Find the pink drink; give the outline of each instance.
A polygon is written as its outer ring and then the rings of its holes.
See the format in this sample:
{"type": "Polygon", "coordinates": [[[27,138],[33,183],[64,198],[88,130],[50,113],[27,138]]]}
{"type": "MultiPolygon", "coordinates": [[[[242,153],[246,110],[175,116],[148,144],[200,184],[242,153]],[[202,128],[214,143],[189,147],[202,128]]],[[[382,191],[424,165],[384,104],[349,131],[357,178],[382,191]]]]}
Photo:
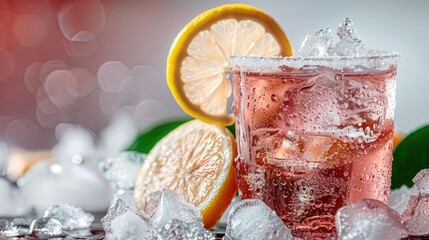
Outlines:
{"type": "MultiPolygon", "coordinates": [[[[325,66],[305,67],[297,68],[285,67],[291,59],[235,57],[232,61],[234,67],[234,98],[233,111],[236,116],[237,137],[239,156],[236,160],[237,173],[241,198],[257,198],[262,200],[278,214],[296,237],[324,238],[335,233],[335,213],[343,205],[364,198],[372,198],[387,202],[389,194],[391,173],[394,105],[396,66],[393,60],[396,56],[388,55],[385,63],[366,67],[339,68],[330,66],[331,62],[325,66]],[[270,67],[255,68],[259,64],[270,67]],[[268,59],[270,64],[263,61],[268,59]]],[[[351,58],[337,61],[358,61],[351,58]]]]}

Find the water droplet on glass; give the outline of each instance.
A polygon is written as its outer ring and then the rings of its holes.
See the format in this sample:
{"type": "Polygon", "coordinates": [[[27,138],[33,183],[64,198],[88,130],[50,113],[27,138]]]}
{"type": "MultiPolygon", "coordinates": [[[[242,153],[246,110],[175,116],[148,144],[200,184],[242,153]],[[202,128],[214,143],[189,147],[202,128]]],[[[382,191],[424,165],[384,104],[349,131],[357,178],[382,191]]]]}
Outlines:
{"type": "Polygon", "coordinates": [[[278,101],[278,98],[276,94],[272,94],[271,97],[271,101],[276,102],[278,101]]]}

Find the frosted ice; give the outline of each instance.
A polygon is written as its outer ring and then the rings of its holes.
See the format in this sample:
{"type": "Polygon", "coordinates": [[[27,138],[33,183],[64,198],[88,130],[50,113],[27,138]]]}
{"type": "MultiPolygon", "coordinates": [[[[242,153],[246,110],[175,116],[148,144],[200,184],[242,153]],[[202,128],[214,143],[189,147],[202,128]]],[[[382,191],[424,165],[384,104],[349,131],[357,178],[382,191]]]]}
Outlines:
{"type": "Polygon", "coordinates": [[[228,222],[224,240],[246,240],[269,239],[288,239],[292,238],[290,231],[285,225],[282,220],[278,217],[274,211],[269,208],[266,204],[259,200],[251,199],[253,200],[243,200],[234,205],[228,218],[228,222]]]}
{"type": "Polygon", "coordinates": [[[67,125],[64,124],[62,128],[57,128],[56,131],[57,138],[59,139],[58,143],[52,150],[57,157],[63,158],[63,157],[68,159],[77,154],[84,156],[92,155],[95,151],[95,140],[94,135],[87,130],[87,129],[69,124],[67,125]]]}
{"type": "Polygon", "coordinates": [[[67,204],[59,204],[48,207],[44,213],[43,217],[48,218],[48,217],[57,219],[61,222],[64,230],[72,230],[76,229],[89,228],[94,220],[94,216],[91,214],[86,212],[80,208],[67,204]]]}
{"type": "Polygon", "coordinates": [[[8,147],[5,142],[0,140],[0,176],[3,176],[6,172],[6,167],[7,159],[8,151],[9,153],[8,147]]]}
{"type": "Polygon", "coordinates": [[[337,34],[340,38],[340,42],[336,44],[333,50],[333,54],[337,56],[349,56],[353,57],[363,55],[365,55],[365,49],[363,44],[359,38],[354,34],[356,33],[353,22],[349,18],[345,18],[339,26],[337,30],[337,34]]]}
{"type": "Polygon", "coordinates": [[[31,210],[31,206],[29,204],[27,200],[23,195],[19,188],[18,188],[6,179],[0,176],[0,217],[14,217],[21,216],[27,213],[31,210]]]}
{"type": "Polygon", "coordinates": [[[285,66],[298,69],[310,66],[323,66],[335,69],[341,69],[348,68],[356,70],[369,69],[383,69],[393,64],[397,64],[399,60],[399,54],[394,52],[366,49],[364,45],[356,35],[356,32],[353,24],[349,18],[345,18],[340,24],[337,31],[340,41],[334,44],[330,28],[320,30],[317,32],[306,36],[298,53],[298,57],[253,57],[235,56],[230,58],[229,63],[234,68],[241,68],[250,71],[266,71],[270,70],[277,71],[281,70],[285,66]]]}
{"type": "Polygon", "coordinates": [[[100,162],[99,165],[100,170],[103,175],[108,181],[110,185],[113,189],[133,189],[141,166],[143,162],[146,157],[146,154],[139,153],[135,152],[122,152],[116,156],[105,160],[100,162]]]}
{"type": "Polygon", "coordinates": [[[118,190],[113,196],[113,198],[111,202],[111,206],[113,206],[116,202],[119,199],[123,201],[132,211],[137,212],[139,211],[137,210],[134,198],[134,192],[131,190],[118,190]]]}
{"type": "Polygon", "coordinates": [[[195,222],[191,223],[187,223],[183,221],[177,219],[173,219],[164,225],[157,228],[157,236],[159,240],[165,240],[163,239],[174,240],[196,240],[194,239],[203,240],[215,240],[214,236],[208,231],[201,226],[200,224],[195,222]]]}
{"type": "Polygon", "coordinates": [[[223,214],[221,218],[216,226],[217,227],[223,229],[227,226],[227,223],[228,217],[231,211],[234,204],[240,201],[240,198],[237,196],[235,196],[230,204],[223,214]]]}
{"type": "Polygon", "coordinates": [[[140,240],[144,239],[151,240],[156,239],[156,234],[152,226],[148,220],[134,212],[129,208],[126,205],[122,200],[118,200],[109,210],[106,216],[101,219],[103,227],[106,232],[106,239],[111,240],[122,240],[126,239],[133,240],[140,240]]]}
{"type": "Polygon", "coordinates": [[[352,139],[360,137],[366,142],[372,142],[380,135],[386,113],[383,102],[388,101],[380,89],[384,89],[384,85],[376,82],[364,82],[351,78],[345,78],[340,81],[337,80],[338,77],[331,73],[324,73],[316,76],[308,80],[285,92],[284,97],[284,119],[289,119],[288,124],[288,128],[293,129],[299,132],[303,126],[305,130],[309,132],[326,133],[336,137],[347,136],[352,139]],[[375,123],[361,129],[352,126],[346,127],[341,127],[341,123],[347,122],[350,125],[358,126],[369,120],[375,123]],[[369,107],[373,111],[368,111],[369,107]]]}
{"type": "Polygon", "coordinates": [[[406,209],[402,215],[402,219],[407,227],[410,234],[416,236],[429,235],[429,195],[421,195],[419,196],[411,196],[410,201],[409,201],[406,209]]]}
{"type": "Polygon", "coordinates": [[[311,34],[307,35],[301,45],[301,48],[299,49],[298,56],[309,57],[318,57],[330,55],[333,50],[333,36],[331,31],[328,27],[327,29],[322,29],[313,34],[311,34]]]}
{"type": "Polygon", "coordinates": [[[304,57],[317,57],[338,56],[342,56],[353,57],[361,55],[365,52],[364,46],[355,33],[356,33],[353,22],[349,18],[345,18],[340,24],[337,30],[337,34],[341,40],[334,45],[334,39],[331,32],[329,28],[320,30],[313,34],[307,35],[302,44],[298,55],[304,57]]]}
{"type": "Polygon", "coordinates": [[[4,219],[0,219],[0,239],[3,239],[3,237],[7,237],[6,238],[19,236],[19,232],[17,228],[12,225],[11,224],[10,222],[4,219]]]}
{"type": "Polygon", "coordinates": [[[117,154],[125,149],[130,146],[132,142],[135,138],[138,132],[138,130],[135,125],[133,119],[129,116],[125,114],[121,113],[117,113],[111,118],[111,122],[98,134],[99,138],[98,145],[99,151],[105,152],[108,156],[112,156],[117,154]]]}
{"type": "Polygon", "coordinates": [[[391,209],[385,204],[379,201],[370,199],[366,199],[360,201],[354,202],[339,209],[336,215],[336,226],[338,234],[338,238],[341,240],[372,240],[385,239],[398,240],[408,236],[407,230],[401,221],[400,215],[391,209]]]}
{"type": "Polygon", "coordinates": [[[390,194],[389,202],[389,206],[394,210],[400,214],[402,214],[404,211],[406,207],[411,195],[415,195],[416,196],[418,195],[418,191],[416,187],[414,186],[410,188],[409,188],[405,185],[404,185],[400,187],[400,188],[392,190],[390,194]]]}
{"type": "Polygon", "coordinates": [[[67,235],[67,240],[71,238],[72,239],[99,239],[97,238],[96,238],[89,228],[85,228],[87,229],[81,229],[69,231],[66,231],[67,235]]]}
{"type": "Polygon", "coordinates": [[[12,220],[11,225],[12,226],[18,230],[19,235],[26,235],[29,231],[30,226],[32,221],[32,219],[28,218],[16,218],[12,220]]]}
{"type": "Polygon", "coordinates": [[[25,198],[30,200],[32,204],[41,215],[49,206],[66,202],[74,206],[83,208],[85,211],[96,212],[107,211],[113,193],[107,182],[102,176],[96,168],[86,164],[75,164],[70,162],[50,160],[39,163],[34,166],[22,177],[17,181],[25,198]]]}
{"type": "Polygon", "coordinates": [[[421,194],[429,194],[429,169],[423,169],[414,177],[412,181],[414,182],[420,193],[421,194]]]}
{"type": "Polygon", "coordinates": [[[166,189],[161,190],[163,191],[156,191],[151,193],[147,198],[145,203],[143,212],[145,216],[147,216],[152,225],[157,226],[163,226],[173,219],[177,219],[186,223],[199,223],[202,227],[202,217],[201,213],[193,204],[186,202],[181,195],[173,191],[166,189]]]}
{"type": "Polygon", "coordinates": [[[61,222],[59,220],[52,218],[39,218],[37,219],[36,219],[31,223],[30,230],[31,235],[35,235],[39,238],[43,238],[56,237],[65,236],[65,234],[63,231],[61,222]]]}

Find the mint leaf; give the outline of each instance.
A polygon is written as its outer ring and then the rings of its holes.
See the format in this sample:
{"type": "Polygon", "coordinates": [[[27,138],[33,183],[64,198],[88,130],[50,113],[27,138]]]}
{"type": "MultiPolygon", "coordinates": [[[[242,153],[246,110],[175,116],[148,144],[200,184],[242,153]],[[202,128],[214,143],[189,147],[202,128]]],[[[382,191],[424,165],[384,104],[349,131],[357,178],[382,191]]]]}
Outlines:
{"type": "Polygon", "coordinates": [[[127,150],[130,151],[134,151],[144,153],[148,153],[155,145],[159,141],[171,131],[182,124],[191,120],[191,119],[188,118],[184,119],[179,119],[173,120],[159,124],[148,130],[139,134],[138,136],[127,150]]]}
{"type": "Polygon", "coordinates": [[[413,132],[400,142],[393,154],[394,158],[392,170],[392,189],[398,188],[405,183],[409,187],[413,185],[412,180],[415,175],[422,169],[429,168],[429,125],[421,128],[413,132]]]}
{"type": "MultiPolygon", "coordinates": [[[[148,153],[154,147],[156,143],[173,130],[184,123],[193,120],[190,118],[180,119],[172,120],[165,122],[159,124],[150,129],[139,134],[138,136],[131,145],[131,146],[126,149],[129,151],[134,151],[144,153],[148,153]]],[[[235,137],[235,124],[227,127],[232,133],[235,137]]]]}

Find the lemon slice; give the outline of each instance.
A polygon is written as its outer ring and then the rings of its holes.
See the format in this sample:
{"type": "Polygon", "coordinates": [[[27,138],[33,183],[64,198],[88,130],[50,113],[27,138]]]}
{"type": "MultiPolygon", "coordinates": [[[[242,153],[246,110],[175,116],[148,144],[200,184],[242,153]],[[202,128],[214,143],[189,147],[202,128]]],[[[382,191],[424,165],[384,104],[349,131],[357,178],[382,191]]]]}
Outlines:
{"type": "Polygon", "coordinates": [[[236,155],[236,148],[234,139],[230,132],[225,128],[205,123],[198,120],[193,120],[180,126],[171,132],[156,144],[152,150],[148,154],[139,174],[135,187],[134,195],[137,208],[141,211],[144,209],[144,203],[147,196],[153,191],[160,190],[164,188],[170,189],[182,195],[186,201],[192,203],[201,211],[205,227],[209,229],[217,223],[233,198],[237,190],[237,186],[233,161],[236,155]]]}
{"type": "Polygon", "coordinates": [[[230,68],[228,64],[229,57],[234,55],[247,56],[289,56],[293,54],[290,42],[278,24],[268,15],[259,9],[243,4],[228,4],[206,11],[189,22],[178,35],[171,47],[167,62],[167,81],[174,98],[186,113],[204,122],[225,126],[234,123],[233,116],[227,113],[227,103],[232,91],[228,76],[230,68]]]}

